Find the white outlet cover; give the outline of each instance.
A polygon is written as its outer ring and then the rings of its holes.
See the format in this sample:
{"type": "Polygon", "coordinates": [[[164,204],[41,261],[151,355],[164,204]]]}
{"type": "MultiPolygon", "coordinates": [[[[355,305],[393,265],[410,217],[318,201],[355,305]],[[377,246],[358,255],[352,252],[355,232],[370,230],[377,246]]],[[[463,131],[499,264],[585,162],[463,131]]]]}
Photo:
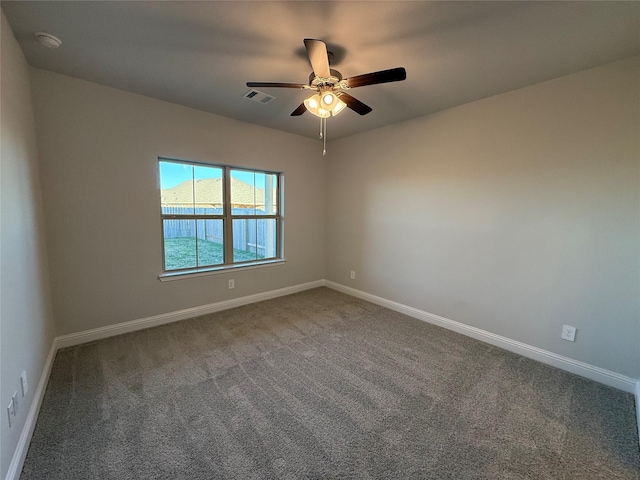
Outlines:
{"type": "Polygon", "coordinates": [[[562,331],[561,338],[570,341],[575,341],[576,329],[575,327],[567,325],[563,325],[562,327],[562,331]]]}

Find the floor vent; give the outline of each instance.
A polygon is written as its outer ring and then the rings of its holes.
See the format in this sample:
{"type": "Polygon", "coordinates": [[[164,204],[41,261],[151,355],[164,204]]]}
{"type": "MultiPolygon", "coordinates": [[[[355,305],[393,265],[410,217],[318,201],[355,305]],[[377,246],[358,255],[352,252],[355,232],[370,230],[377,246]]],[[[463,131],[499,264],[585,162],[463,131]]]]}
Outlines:
{"type": "Polygon", "coordinates": [[[276,98],[263,92],[256,90],[252,89],[243,95],[243,96],[257,103],[266,104],[272,101],[276,98]]]}

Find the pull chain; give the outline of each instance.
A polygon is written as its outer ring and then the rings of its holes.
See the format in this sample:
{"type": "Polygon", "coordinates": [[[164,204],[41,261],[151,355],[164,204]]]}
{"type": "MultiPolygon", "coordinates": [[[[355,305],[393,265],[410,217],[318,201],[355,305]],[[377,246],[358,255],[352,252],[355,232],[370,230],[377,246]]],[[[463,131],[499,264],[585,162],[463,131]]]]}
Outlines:
{"type": "Polygon", "coordinates": [[[323,124],[324,128],[323,137],[323,156],[327,155],[326,154],[326,134],[327,118],[323,118],[323,124]]]}
{"type": "Polygon", "coordinates": [[[327,118],[325,117],[320,117],[320,126],[319,139],[324,141],[323,142],[323,156],[326,155],[326,132],[327,118]]]}

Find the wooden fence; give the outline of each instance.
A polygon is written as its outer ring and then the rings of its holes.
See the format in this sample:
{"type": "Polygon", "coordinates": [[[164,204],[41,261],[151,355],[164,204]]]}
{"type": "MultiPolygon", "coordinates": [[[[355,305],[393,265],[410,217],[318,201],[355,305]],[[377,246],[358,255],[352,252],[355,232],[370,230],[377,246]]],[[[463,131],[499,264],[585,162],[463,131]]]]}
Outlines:
{"type": "MultiPolygon", "coordinates": [[[[268,241],[269,234],[273,235],[275,231],[275,220],[271,219],[258,220],[254,219],[236,220],[234,222],[233,237],[233,245],[234,249],[245,251],[255,254],[259,257],[274,256],[275,252],[267,252],[268,241]]],[[[164,238],[196,238],[216,243],[223,244],[223,221],[219,219],[200,219],[196,220],[184,219],[164,219],[164,238]]],[[[162,207],[162,213],[167,215],[186,214],[194,214],[193,208],[175,207],[162,207]]],[[[223,213],[221,208],[197,208],[195,214],[215,214],[219,215],[223,213]]],[[[232,209],[232,215],[254,214],[253,209],[232,209]]]]}

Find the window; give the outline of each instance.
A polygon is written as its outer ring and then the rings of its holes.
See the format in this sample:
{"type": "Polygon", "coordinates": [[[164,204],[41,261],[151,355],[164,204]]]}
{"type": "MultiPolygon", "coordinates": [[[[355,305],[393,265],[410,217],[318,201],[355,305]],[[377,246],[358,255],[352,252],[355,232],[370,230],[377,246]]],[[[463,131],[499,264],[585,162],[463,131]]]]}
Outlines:
{"type": "Polygon", "coordinates": [[[159,159],[159,168],[163,241],[163,273],[191,273],[271,262],[282,258],[281,173],[164,159],[159,159]]]}

